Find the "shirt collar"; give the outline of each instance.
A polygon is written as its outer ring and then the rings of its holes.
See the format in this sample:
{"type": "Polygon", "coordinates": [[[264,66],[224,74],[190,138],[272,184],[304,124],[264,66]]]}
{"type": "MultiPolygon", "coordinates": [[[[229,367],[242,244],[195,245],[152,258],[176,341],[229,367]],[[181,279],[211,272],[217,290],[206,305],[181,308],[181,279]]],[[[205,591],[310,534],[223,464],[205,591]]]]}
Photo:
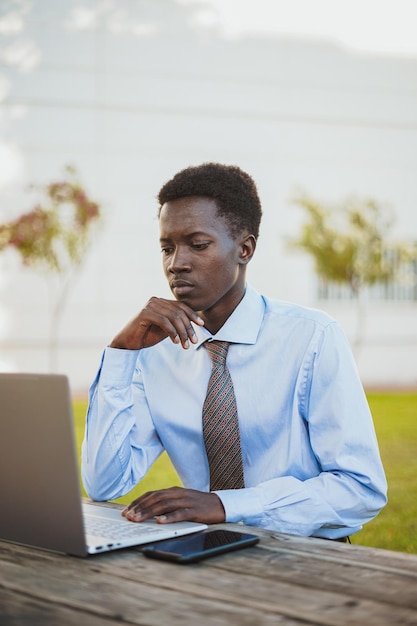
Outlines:
{"type": "Polygon", "coordinates": [[[243,344],[255,344],[257,339],[264,315],[265,306],[261,295],[254,290],[251,286],[247,284],[244,297],[217,333],[213,335],[206,329],[197,325],[194,326],[198,340],[197,344],[191,344],[196,350],[206,341],[211,339],[243,344]]]}

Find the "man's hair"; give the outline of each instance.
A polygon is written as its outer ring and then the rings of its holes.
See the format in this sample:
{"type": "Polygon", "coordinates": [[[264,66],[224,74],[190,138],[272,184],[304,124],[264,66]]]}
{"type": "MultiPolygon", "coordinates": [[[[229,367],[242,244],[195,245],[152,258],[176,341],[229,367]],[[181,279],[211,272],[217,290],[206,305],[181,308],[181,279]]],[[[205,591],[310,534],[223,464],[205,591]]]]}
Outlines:
{"type": "Polygon", "coordinates": [[[187,197],[206,197],[211,198],[216,202],[218,215],[224,218],[231,235],[235,237],[245,228],[258,239],[259,229],[262,214],[262,210],[255,183],[249,175],[238,167],[215,163],[203,163],[202,165],[189,167],[180,171],[170,180],[162,186],[157,197],[160,204],[158,216],[164,203],[187,197]]]}

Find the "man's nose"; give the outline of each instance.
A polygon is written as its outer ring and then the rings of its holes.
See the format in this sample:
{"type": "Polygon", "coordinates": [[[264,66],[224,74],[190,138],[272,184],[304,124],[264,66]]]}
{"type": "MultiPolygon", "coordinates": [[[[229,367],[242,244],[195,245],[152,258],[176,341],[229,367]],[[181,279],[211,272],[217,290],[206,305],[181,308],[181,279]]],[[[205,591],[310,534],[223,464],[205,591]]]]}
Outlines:
{"type": "Polygon", "coordinates": [[[189,270],[191,267],[189,256],[186,249],[182,247],[177,247],[171,256],[170,261],[168,265],[168,271],[172,273],[176,273],[189,270]]]}

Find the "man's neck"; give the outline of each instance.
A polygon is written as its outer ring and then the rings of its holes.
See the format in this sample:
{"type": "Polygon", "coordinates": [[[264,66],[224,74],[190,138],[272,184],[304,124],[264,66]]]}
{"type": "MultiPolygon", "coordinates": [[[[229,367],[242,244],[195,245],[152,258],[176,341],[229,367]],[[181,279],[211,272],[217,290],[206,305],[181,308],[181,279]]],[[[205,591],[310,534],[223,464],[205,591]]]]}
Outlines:
{"type": "Polygon", "coordinates": [[[243,288],[232,306],[228,305],[227,309],[221,306],[222,303],[217,303],[217,305],[200,313],[199,314],[205,322],[204,327],[214,336],[222,327],[242,300],[245,294],[245,288],[243,288]]]}

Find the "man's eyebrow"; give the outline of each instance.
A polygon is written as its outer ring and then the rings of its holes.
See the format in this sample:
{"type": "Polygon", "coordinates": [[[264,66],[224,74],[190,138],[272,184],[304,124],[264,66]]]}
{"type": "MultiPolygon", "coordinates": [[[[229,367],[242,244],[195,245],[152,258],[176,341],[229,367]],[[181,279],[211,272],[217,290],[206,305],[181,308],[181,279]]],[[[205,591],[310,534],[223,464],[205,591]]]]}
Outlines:
{"type": "MultiPolygon", "coordinates": [[[[197,231],[189,233],[188,233],[184,235],[184,238],[189,239],[190,239],[196,236],[203,236],[207,237],[211,236],[206,232],[202,231],[197,231]]],[[[172,241],[172,237],[160,237],[160,242],[168,242],[172,241]]]]}

